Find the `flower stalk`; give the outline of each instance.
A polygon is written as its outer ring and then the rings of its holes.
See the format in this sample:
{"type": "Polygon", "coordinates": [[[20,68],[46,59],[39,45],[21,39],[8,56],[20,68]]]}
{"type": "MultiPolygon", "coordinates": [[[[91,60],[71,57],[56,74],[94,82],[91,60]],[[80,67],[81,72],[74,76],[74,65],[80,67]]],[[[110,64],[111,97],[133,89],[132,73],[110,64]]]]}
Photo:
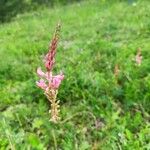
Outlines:
{"type": "Polygon", "coordinates": [[[62,72],[59,74],[54,76],[53,73],[53,68],[55,61],[56,50],[57,48],[59,37],[60,27],[59,23],[56,27],[56,29],[53,37],[49,47],[49,50],[45,57],[45,63],[46,73],[43,72],[40,67],[37,69],[37,73],[40,78],[41,78],[40,80],[36,82],[37,86],[44,90],[44,94],[45,94],[47,98],[50,102],[51,103],[49,112],[51,115],[51,119],[49,120],[56,123],[60,118],[59,115],[59,101],[57,101],[57,99],[58,89],[61,83],[61,82],[64,78],[64,76],[62,72]]]}

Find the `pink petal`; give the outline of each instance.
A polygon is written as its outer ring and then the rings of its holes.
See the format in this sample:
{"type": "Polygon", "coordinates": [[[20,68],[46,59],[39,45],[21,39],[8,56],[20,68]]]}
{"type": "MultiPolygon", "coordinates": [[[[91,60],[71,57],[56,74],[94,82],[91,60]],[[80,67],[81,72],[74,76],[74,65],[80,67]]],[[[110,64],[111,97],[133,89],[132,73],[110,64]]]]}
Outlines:
{"type": "Polygon", "coordinates": [[[47,86],[48,87],[43,79],[39,79],[41,80],[36,82],[37,86],[44,90],[46,90],[47,86]]]}
{"type": "Polygon", "coordinates": [[[52,79],[52,72],[48,72],[50,73],[46,72],[46,78],[50,83],[52,79]]]}
{"type": "Polygon", "coordinates": [[[54,76],[53,75],[52,84],[52,88],[56,89],[59,88],[60,85],[62,80],[64,79],[64,75],[62,74],[54,76]]]}
{"type": "Polygon", "coordinates": [[[46,74],[42,71],[40,67],[37,69],[37,74],[41,77],[46,77],[46,74]]]}

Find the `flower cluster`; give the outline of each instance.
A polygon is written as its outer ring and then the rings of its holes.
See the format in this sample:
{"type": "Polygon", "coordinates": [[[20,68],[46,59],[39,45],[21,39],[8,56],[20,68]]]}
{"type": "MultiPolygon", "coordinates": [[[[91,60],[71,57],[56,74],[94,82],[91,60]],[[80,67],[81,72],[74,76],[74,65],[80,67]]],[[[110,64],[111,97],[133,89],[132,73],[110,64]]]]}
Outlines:
{"type": "Polygon", "coordinates": [[[46,95],[48,99],[51,103],[51,111],[50,109],[51,117],[51,121],[56,122],[59,120],[59,115],[58,117],[59,109],[59,101],[56,100],[59,86],[60,86],[61,82],[64,78],[64,76],[62,72],[61,73],[57,75],[53,75],[52,72],[53,66],[55,62],[55,56],[58,42],[60,29],[60,25],[58,24],[55,31],[54,36],[50,44],[49,50],[44,60],[45,62],[46,73],[44,73],[40,67],[37,69],[37,73],[40,78],[41,78],[40,80],[36,82],[37,86],[44,90],[44,94],[46,95]]]}
{"type": "Polygon", "coordinates": [[[51,71],[49,74],[48,72],[44,73],[41,69],[42,68],[38,68],[37,70],[37,74],[42,78],[38,81],[37,82],[37,86],[46,91],[47,92],[51,89],[56,90],[58,89],[60,85],[62,80],[63,80],[64,76],[61,72],[59,75],[53,76],[51,71]]]}

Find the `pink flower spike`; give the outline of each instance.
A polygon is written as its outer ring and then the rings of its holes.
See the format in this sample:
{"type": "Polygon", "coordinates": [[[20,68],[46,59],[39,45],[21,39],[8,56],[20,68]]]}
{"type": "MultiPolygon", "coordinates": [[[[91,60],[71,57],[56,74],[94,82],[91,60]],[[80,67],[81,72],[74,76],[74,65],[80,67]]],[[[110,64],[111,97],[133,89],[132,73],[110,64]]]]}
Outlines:
{"type": "Polygon", "coordinates": [[[49,49],[47,54],[46,55],[44,59],[44,63],[46,71],[43,72],[41,68],[40,67],[37,69],[37,73],[40,78],[40,80],[36,82],[36,85],[43,90],[44,93],[51,104],[51,106],[50,104],[51,110],[49,111],[51,116],[51,121],[56,123],[59,119],[59,101],[57,101],[57,97],[58,89],[61,83],[61,82],[64,78],[63,72],[55,76],[53,76],[53,69],[55,62],[55,57],[57,49],[59,37],[60,28],[60,24],[59,23],[56,27],[56,29],[53,37],[50,43],[49,49]]]}
{"type": "Polygon", "coordinates": [[[64,75],[62,74],[54,76],[53,77],[52,84],[52,88],[57,89],[58,89],[60,85],[62,80],[64,79],[64,75]]]}
{"type": "Polygon", "coordinates": [[[37,74],[41,77],[46,77],[46,74],[42,71],[40,67],[37,69],[37,74]]]}
{"type": "Polygon", "coordinates": [[[47,86],[48,87],[43,79],[39,79],[41,80],[36,82],[37,86],[44,90],[46,90],[47,86]]]}

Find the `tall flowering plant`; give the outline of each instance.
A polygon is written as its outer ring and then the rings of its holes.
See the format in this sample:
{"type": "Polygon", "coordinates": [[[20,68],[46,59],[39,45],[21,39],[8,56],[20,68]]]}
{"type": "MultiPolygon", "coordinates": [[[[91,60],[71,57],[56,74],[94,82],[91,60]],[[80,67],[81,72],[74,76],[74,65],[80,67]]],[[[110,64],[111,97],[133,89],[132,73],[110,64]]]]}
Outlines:
{"type": "Polygon", "coordinates": [[[50,115],[51,113],[51,117],[50,121],[55,122],[57,122],[59,119],[59,101],[57,101],[57,97],[58,89],[61,83],[61,82],[64,78],[64,76],[62,72],[61,73],[57,75],[53,75],[53,68],[55,61],[55,56],[58,43],[59,37],[60,27],[59,23],[56,27],[56,29],[54,35],[50,44],[48,53],[46,55],[44,60],[45,64],[46,72],[43,72],[40,67],[37,69],[37,73],[40,78],[40,80],[36,82],[37,86],[43,90],[44,92],[44,93],[50,102],[51,104],[51,109],[49,111],[50,115]]]}

